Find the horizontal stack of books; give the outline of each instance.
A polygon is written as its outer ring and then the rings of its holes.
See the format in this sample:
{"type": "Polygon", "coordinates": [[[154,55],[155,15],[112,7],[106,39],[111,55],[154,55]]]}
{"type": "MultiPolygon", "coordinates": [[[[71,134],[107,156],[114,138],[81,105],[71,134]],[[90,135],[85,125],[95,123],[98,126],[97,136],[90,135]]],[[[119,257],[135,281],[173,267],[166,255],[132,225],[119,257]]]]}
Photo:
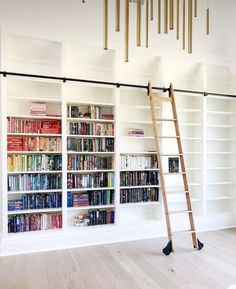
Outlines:
{"type": "Polygon", "coordinates": [[[130,128],[128,131],[128,136],[139,137],[144,137],[144,131],[143,129],[135,128],[130,128]]]}
{"type": "Polygon", "coordinates": [[[99,139],[82,139],[68,138],[67,141],[67,149],[68,151],[79,152],[114,152],[114,140],[113,138],[99,139]]]}
{"type": "Polygon", "coordinates": [[[146,202],[154,202],[159,200],[159,192],[158,188],[142,188],[138,189],[122,189],[120,192],[120,203],[127,203],[146,202]]]}
{"type": "Polygon", "coordinates": [[[39,103],[33,102],[35,103],[31,103],[30,110],[31,115],[36,116],[46,116],[46,110],[47,108],[46,103],[39,103]]]}
{"type": "Polygon", "coordinates": [[[101,157],[93,155],[69,155],[67,165],[68,163],[68,170],[93,170],[112,169],[113,165],[113,158],[111,157],[101,157]]]}
{"type": "Polygon", "coordinates": [[[121,170],[130,169],[139,169],[137,170],[144,169],[157,169],[157,157],[155,156],[144,156],[126,155],[122,155],[120,161],[121,159],[121,170]]]}

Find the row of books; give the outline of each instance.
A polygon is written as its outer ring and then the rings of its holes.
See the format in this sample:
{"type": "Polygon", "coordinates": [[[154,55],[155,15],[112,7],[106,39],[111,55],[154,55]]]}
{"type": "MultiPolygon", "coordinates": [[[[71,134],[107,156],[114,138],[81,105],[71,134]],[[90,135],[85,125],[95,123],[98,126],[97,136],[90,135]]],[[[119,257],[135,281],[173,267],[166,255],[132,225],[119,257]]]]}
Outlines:
{"type": "Polygon", "coordinates": [[[12,200],[8,200],[8,211],[24,210],[33,209],[38,209],[57,208],[61,208],[62,206],[62,194],[60,193],[52,193],[48,194],[25,194],[21,196],[21,198],[16,199],[12,200]]]}
{"type": "Polygon", "coordinates": [[[157,157],[155,156],[148,156],[122,155],[120,159],[121,170],[130,169],[155,169],[158,167],[157,164],[157,157]]]}
{"type": "Polygon", "coordinates": [[[67,197],[67,206],[70,207],[90,206],[105,205],[109,205],[114,204],[114,190],[103,190],[101,191],[92,191],[80,193],[76,193],[68,192],[67,197]]]}
{"type": "Polygon", "coordinates": [[[106,114],[102,113],[103,107],[91,105],[89,106],[82,105],[84,106],[72,105],[68,105],[67,108],[67,117],[72,118],[80,118],[99,119],[110,119],[110,120],[114,119],[113,115],[111,114],[106,114]]]}
{"type": "Polygon", "coordinates": [[[112,169],[113,167],[113,158],[111,157],[102,157],[94,155],[69,155],[68,158],[68,170],[91,170],[108,169],[112,169]]]}
{"type": "Polygon", "coordinates": [[[113,187],[114,185],[114,174],[109,172],[99,172],[101,173],[83,174],[76,174],[68,173],[67,176],[67,187],[68,189],[79,188],[90,188],[109,187],[113,187]]]}
{"type": "Polygon", "coordinates": [[[146,202],[154,202],[159,200],[159,192],[158,188],[144,188],[140,189],[125,189],[120,191],[120,203],[127,203],[146,202]]]}
{"type": "Polygon", "coordinates": [[[157,185],[159,184],[158,177],[158,172],[153,171],[141,172],[137,171],[135,172],[121,172],[120,175],[120,185],[123,186],[134,186],[153,185],[157,185]]]}
{"type": "Polygon", "coordinates": [[[10,233],[14,233],[25,232],[42,230],[57,229],[62,228],[62,215],[60,214],[23,214],[21,215],[13,215],[9,216],[8,221],[8,232],[10,233]]]}
{"type": "Polygon", "coordinates": [[[8,117],[8,133],[27,133],[48,134],[60,134],[61,132],[61,121],[59,120],[32,120],[17,118],[8,117]]]}
{"type": "Polygon", "coordinates": [[[40,154],[42,155],[20,155],[15,154],[11,155],[8,155],[7,160],[8,168],[8,172],[27,171],[54,171],[61,170],[62,168],[62,156],[60,155],[40,154]]]}
{"type": "Polygon", "coordinates": [[[62,149],[62,142],[60,137],[24,137],[8,136],[7,141],[7,150],[10,151],[61,151],[62,149]]]}
{"type": "Polygon", "coordinates": [[[75,135],[98,135],[109,136],[113,136],[114,132],[114,128],[113,124],[103,123],[95,123],[77,122],[70,122],[68,125],[68,134],[75,135]]]}
{"type": "Polygon", "coordinates": [[[46,190],[61,189],[62,187],[62,179],[61,174],[20,174],[18,175],[9,175],[8,178],[8,191],[21,191],[40,190],[46,190]]]}
{"type": "Polygon", "coordinates": [[[83,138],[81,139],[71,138],[67,138],[67,149],[68,151],[79,152],[114,152],[114,140],[113,138],[97,139],[87,139],[83,138]]]}
{"type": "Polygon", "coordinates": [[[115,212],[113,211],[100,210],[96,209],[98,210],[89,210],[88,213],[89,222],[88,225],[90,226],[95,225],[112,224],[115,222],[115,212]]]}

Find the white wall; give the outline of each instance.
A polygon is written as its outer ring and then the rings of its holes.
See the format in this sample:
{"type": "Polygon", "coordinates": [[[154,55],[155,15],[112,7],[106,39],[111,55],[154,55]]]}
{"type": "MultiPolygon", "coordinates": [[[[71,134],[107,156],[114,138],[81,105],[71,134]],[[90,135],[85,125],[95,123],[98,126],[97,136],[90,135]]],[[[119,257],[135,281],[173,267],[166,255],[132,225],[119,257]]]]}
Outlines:
{"type": "MultiPolygon", "coordinates": [[[[43,0],[39,1],[33,0],[10,0],[6,1],[0,0],[0,25],[16,33],[33,35],[37,37],[50,38],[100,47],[102,50],[103,19],[103,0],[86,0],[86,4],[82,4],[82,0],[43,0]]],[[[131,51],[145,53],[150,53],[154,55],[161,56],[165,55],[177,57],[187,61],[218,61],[227,60],[228,56],[233,60],[236,43],[232,38],[235,19],[234,14],[236,4],[234,0],[229,0],[225,1],[219,0],[210,1],[211,9],[211,33],[208,38],[205,34],[205,0],[198,0],[200,18],[194,20],[194,41],[193,45],[194,55],[189,55],[181,50],[181,41],[177,42],[175,39],[175,33],[172,32],[168,35],[157,36],[157,24],[156,20],[151,24],[150,33],[150,48],[148,49],[135,47],[135,26],[136,20],[135,13],[135,5],[131,3],[131,30],[130,34],[131,42],[131,51]],[[229,50],[227,43],[229,43],[231,48],[229,50]]],[[[114,20],[112,14],[114,14],[114,0],[110,0],[110,20],[109,43],[110,48],[119,49],[122,55],[121,61],[123,61],[123,39],[124,19],[122,19],[121,24],[122,33],[118,34],[114,32],[114,20]]],[[[124,8],[122,5],[122,10],[124,13],[124,8]]],[[[143,21],[144,19],[144,10],[143,12],[143,21]]],[[[130,60],[132,61],[132,55],[130,60]]]]}

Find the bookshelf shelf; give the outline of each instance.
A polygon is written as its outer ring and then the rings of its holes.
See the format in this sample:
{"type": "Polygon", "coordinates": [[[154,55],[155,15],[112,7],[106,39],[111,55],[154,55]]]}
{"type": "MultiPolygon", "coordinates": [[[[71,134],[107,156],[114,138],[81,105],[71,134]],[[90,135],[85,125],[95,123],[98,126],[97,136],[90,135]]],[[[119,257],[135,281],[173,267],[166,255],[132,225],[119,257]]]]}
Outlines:
{"type": "Polygon", "coordinates": [[[227,111],[206,111],[207,114],[219,115],[222,116],[220,115],[225,116],[229,116],[236,115],[236,113],[235,112],[227,111]]]}
{"type": "Polygon", "coordinates": [[[235,184],[235,182],[227,181],[223,181],[221,182],[211,182],[207,183],[208,186],[223,185],[231,185],[235,184]]]}
{"type": "Polygon", "coordinates": [[[60,170],[58,171],[8,171],[8,175],[21,174],[55,174],[62,173],[62,171],[60,170]]]}
{"type": "Polygon", "coordinates": [[[232,170],[236,168],[233,167],[208,167],[207,170],[232,170]]]}
{"type": "Polygon", "coordinates": [[[61,104],[61,100],[59,99],[46,98],[26,97],[28,96],[22,97],[12,95],[8,95],[7,97],[9,102],[10,101],[24,102],[22,103],[27,102],[29,103],[34,102],[41,102],[46,103],[44,102],[48,103],[61,104]]]}
{"type": "Polygon", "coordinates": [[[192,114],[197,113],[202,113],[202,110],[198,109],[183,108],[178,108],[177,111],[179,113],[189,113],[191,114],[194,113],[192,114]]]}
{"type": "Polygon", "coordinates": [[[133,207],[138,206],[148,206],[161,205],[161,203],[157,201],[149,201],[147,202],[141,202],[125,203],[121,203],[121,207],[131,207],[135,206],[133,207]]]}
{"type": "Polygon", "coordinates": [[[120,172],[125,172],[140,171],[159,171],[159,169],[121,169],[120,172]]]}
{"type": "Polygon", "coordinates": [[[109,135],[111,136],[107,135],[67,135],[68,138],[86,138],[90,139],[97,138],[115,138],[115,136],[109,135]]]}
{"type": "Polygon", "coordinates": [[[112,152],[85,152],[81,151],[83,152],[78,152],[68,151],[67,154],[70,155],[76,155],[74,154],[81,155],[113,155],[116,153],[112,152]]]}
{"type": "Polygon", "coordinates": [[[22,210],[8,211],[8,215],[14,215],[29,214],[46,213],[61,212],[62,210],[62,208],[49,208],[45,209],[41,208],[43,209],[36,209],[22,210]]]}
{"type": "MultiPolygon", "coordinates": [[[[120,108],[123,110],[148,110],[148,111],[150,110],[150,106],[140,105],[120,105],[120,108]]],[[[160,107],[159,106],[155,106],[155,109],[160,109],[160,107]]]]}
{"type": "Polygon", "coordinates": [[[136,186],[120,186],[120,189],[129,189],[144,188],[160,188],[160,186],[158,185],[146,185],[140,186],[142,185],[138,186],[140,185],[136,186]]]}
{"type": "Polygon", "coordinates": [[[83,101],[67,101],[67,105],[92,105],[104,107],[114,107],[115,105],[113,103],[101,102],[84,101],[83,101]]]}
{"type": "Polygon", "coordinates": [[[67,170],[68,173],[79,173],[77,174],[85,173],[89,173],[104,172],[113,172],[116,170],[112,169],[99,169],[97,170],[67,170]]]}
{"type": "Polygon", "coordinates": [[[232,125],[228,125],[218,124],[208,124],[207,127],[210,128],[223,128],[221,129],[225,128],[227,129],[234,128],[236,127],[236,126],[232,125]]]}
{"type": "Polygon", "coordinates": [[[62,152],[60,151],[8,151],[7,154],[9,155],[14,154],[18,155],[19,154],[27,154],[25,155],[34,154],[47,154],[51,155],[49,154],[61,155],[62,152]]]}
{"type": "Polygon", "coordinates": [[[116,188],[114,187],[96,187],[94,188],[79,188],[67,189],[67,192],[77,192],[92,191],[100,191],[109,190],[113,190],[116,188]]]}
{"type": "Polygon", "coordinates": [[[8,117],[13,118],[29,119],[44,120],[61,120],[62,118],[63,117],[55,116],[42,116],[26,115],[18,115],[14,114],[16,115],[8,115],[8,117]]]}
{"type": "Polygon", "coordinates": [[[88,122],[95,123],[114,123],[114,120],[98,119],[81,118],[67,118],[67,121],[70,122],[75,122],[73,121],[81,122],[85,122],[86,124],[86,122],[90,123],[88,122]]]}
{"type": "Polygon", "coordinates": [[[225,195],[225,196],[209,197],[208,196],[206,200],[209,201],[217,201],[228,200],[235,199],[236,198],[236,194],[235,196],[229,196],[225,195]]]}
{"type": "Polygon", "coordinates": [[[8,191],[7,194],[10,195],[26,194],[35,194],[40,193],[38,194],[45,193],[49,193],[62,192],[62,190],[60,189],[51,189],[49,190],[35,190],[19,191],[8,191]]]}
{"type": "Polygon", "coordinates": [[[63,135],[59,134],[49,134],[43,133],[45,134],[37,133],[8,133],[7,136],[21,136],[36,137],[60,137],[63,135]]]}

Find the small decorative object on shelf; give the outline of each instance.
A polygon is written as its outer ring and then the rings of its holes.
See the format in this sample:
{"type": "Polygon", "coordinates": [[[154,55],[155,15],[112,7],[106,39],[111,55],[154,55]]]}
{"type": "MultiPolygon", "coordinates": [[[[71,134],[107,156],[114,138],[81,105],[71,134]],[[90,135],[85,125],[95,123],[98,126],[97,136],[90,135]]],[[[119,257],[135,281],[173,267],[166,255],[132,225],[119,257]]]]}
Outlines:
{"type": "Polygon", "coordinates": [[[169,172],[170,173],[179,173],[179,158],[177,157],[170,157],[172,158],[168,158],[169,172]]]}
{"type": "Polygon", "coordinates": [[[144,131],[143,129],[135,128],[129,128],[128,132],[128,136],[140,137],[144,137],[144,131]]]}
{"type": "Polygon", "coordinates": [[[74,226],[79,227],[81,227],[88,226],[90,221],[87,215],[88,214],[78,214],[80,215],[76,215],[74,218],[74,226]]]}
{"type": "Polygon", "coordinates": [[[34,116],[46,116],[46,111],[47,107],[46,103],[37,103],[33,102],[35,103],[31,103],[30,110],[31,115],[34,116]]]}

